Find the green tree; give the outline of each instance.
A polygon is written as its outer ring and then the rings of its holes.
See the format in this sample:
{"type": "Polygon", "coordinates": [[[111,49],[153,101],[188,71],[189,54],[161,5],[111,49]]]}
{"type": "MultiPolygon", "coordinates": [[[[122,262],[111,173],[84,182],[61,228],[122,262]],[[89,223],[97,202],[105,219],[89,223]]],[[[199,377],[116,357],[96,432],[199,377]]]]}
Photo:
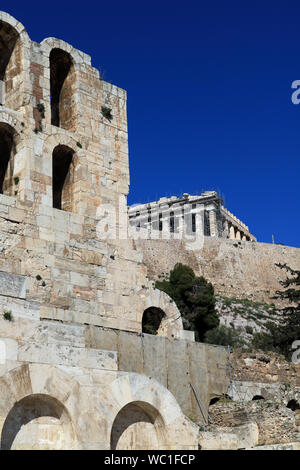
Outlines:
{"type": "Polygon", "coordinates": [[[219,318],[215,309],[215,299],[213,286],[203,277],[197,277],[194,272],[189,266],[177,263],[166,279],[161,281],[157,281],[155,286],[169,295],[175,302],[182,316],[183,321],[183,325],[186,330],[191,330],[195,331],[195,335],[196,341],[203,341],[205,333],[209,330],[219,325],[219,318]]]}
{"type": "Polygon", "coordinates": [[[240,337],[239,333],[232,328],[230,328],[224,325],[220,325],[217,327],[207,331],[205,335],[205,342],[211,344],[227,346],[230,346],[234,348],[242,347],[245,343],[240,337]]]}
{"type": "Polygon", "coordinates": [[[287,264],[276,264],[277,267],[286,271],[288,275],[284,281],[280,281],[280,283],[284,288],[284,290],[276,292],[275,299],[280,299],[287,302],[287,306],[281,309],[282,316],[277,323],[269,322],[266,324],[267,332],[254,335],[253,342],[254,347],[266,350],[273,351],[284,354],[287,359],[291,358],[292,351],[291,347],[293,342],[300,339],[300,271],[291,269],[287,264]]]}

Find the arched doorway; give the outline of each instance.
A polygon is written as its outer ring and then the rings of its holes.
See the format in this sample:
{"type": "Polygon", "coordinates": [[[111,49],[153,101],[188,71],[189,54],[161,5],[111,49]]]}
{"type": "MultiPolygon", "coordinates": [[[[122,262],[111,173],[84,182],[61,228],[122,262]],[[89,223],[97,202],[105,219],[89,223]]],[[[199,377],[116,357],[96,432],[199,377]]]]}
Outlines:
{"type": "Polygon", "coordinates": [[[164,425],[163,420],[159,412],[151,405],[145,402],[140,402],[136,401],[128,404],[121,409],[115,419],[112,427],[111,436],[111,450],[152,450],[159,449],[164,443],[164,425]]]}
{"type": "Polygon", "coordinates": [[[144,311],[142,319],[142,332],[148,334],[159,335],[163,327],[163,320],[166,320],[166,317],[165,312],[161,309],[157,307],[149,307],[144,311]]]}
{"type": "Polygon", "coordinates": [[[54,208],[72,212],[73,206],[73,199],[74,167],[74,150],[64,145],[58,145],[53,151],[52,159],[53,181],[53,206],[54,208]]]}
{"type": "Polygon", "coordinates": [[[1,436],[1,450],[53,450],[70,449],[74,448],[75,441],[71,421],[67,412],[63,405],[57,400],[47,395],[34,394],[36,395],[30,395],[17,402],[10,411],[4,423],[1,436]]]}
{"type": "Polygon", "coordinates": [[[68,130],[73,130],[74,104],[73,100],[75,79],[75,71],[72,58],[68,53],[63,50],[58,48],[53,48],[50,54],[50,85],[51,107],[51,124],[68,130]]]}

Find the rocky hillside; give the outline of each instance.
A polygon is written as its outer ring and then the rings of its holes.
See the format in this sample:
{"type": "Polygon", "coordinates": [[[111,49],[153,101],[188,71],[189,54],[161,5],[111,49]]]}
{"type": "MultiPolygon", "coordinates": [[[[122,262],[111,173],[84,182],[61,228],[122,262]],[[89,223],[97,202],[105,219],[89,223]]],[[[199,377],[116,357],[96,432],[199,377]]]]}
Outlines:
{"type": "Polygon", "coordinates": [[[257,302],[245,298],[245,299],[230,298],[222,296],[216,296],[216,307],[218,314],[220,317],[220,324],[232,329],[238,333],[245,346],[251,347],[253,336],[255,334],[266,330],[265,324],[269,321],[277,322],[281,312],[276,308],[275,304],[269,304],[265,302],[257,302]]]}

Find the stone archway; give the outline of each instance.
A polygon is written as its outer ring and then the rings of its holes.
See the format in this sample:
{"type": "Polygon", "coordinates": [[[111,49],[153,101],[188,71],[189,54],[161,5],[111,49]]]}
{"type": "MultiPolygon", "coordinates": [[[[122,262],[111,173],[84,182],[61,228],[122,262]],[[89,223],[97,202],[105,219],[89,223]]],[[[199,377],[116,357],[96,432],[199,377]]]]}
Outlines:
{"type": "Polygon", "coordinates": [[[55,367],[41,364],[25,364],[0,377],[0,449],[77,449],[79,445],[77,435],[76,420],[74,416],[74,404],[78,399],[79,386],[78,382],[68,375],[55,367]]]}
{"type": "Polygon", "coordinates": [[[141,374],[131,373],[119,373],[117,378],[102,389],[99,398],[99,410],[102,416],[107,417],[109,428],[107,448],[116,449],[140,449],[196,449],[198,445],[198,427],[184,416],[177,401],[170,391],[154,379],[141,374]]]}
{"type": "Polygon", "coordinates": [[[164,444],[164,422],[159,412],[151,405],[145,402],[136,401],[126,405],[120,410],[113,423],[111,434],[111,450],[153,450],[158,449],[164,444]]]}
{"type": "Polygon", "coordinates": [[[7,108],[17,111],[23,106],[24,98],[24,83],[28,77],[28,73],[24,68],[24,56],[25,58],[24,48],[29,46],[29,38],[24,26],[11,16],[4,12],[0,12],[0,103],[7,108]]]}
{"type": "Polygon", "coordinates": [[[10,411],[4,423],[1,436],[1,450],[56,450],[71,449],[74,444],[74,435],[70,418],[65,408],[61,402],[50,396],[42,394],[34,394],[26,397],[16,403],[10,411]]]}
{"type": "Polygon", "coordinates": [[[142,332],[145,333],[149,334],[160,335],[161,331],[163,330],[164,322],[166,321],[166,317],[165,313],[162,309],[155,307],[149,307],[144,311],[142,319],[142,332]]]}
{"type": "Polygon", "coordinates": [[[172,338],[183,338],[183,327],[181,315],[174,301],[165,293],[159,290],[149,287],[146,292],[143,289],[137,292],[132,300],[131,304],[136,306],[137,316],[137,320],[140,325],[141,331],[143,330],[143,320],[145,312],[149,311],[156,312],[158,321],[157,324],[157,335],[172,338]]]}

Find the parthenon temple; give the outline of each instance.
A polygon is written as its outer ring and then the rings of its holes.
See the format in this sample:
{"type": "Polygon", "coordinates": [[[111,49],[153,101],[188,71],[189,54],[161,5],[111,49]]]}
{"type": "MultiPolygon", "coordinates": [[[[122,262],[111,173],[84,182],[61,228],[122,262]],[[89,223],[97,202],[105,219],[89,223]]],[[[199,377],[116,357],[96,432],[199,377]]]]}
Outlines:
{"type": "Polygon", "coordinates": [[[223,206],[223,201],[216,191],[207,191],[199,195],[191,195],[184,193],[182,197],[173,196],[169,198],[164,197],[155,202],[130,206],[128,210],[130,225],[138,229],[143,228],[148,230],[150,239],[154,234],[159,239],[159,232],[174,234],[179,234],[181,231],[189,235],[200,233],[205,236],[225,238],[249,241],[256,241],[256,237],[250,233],[248,225],[246,225],[223,206]]]}

